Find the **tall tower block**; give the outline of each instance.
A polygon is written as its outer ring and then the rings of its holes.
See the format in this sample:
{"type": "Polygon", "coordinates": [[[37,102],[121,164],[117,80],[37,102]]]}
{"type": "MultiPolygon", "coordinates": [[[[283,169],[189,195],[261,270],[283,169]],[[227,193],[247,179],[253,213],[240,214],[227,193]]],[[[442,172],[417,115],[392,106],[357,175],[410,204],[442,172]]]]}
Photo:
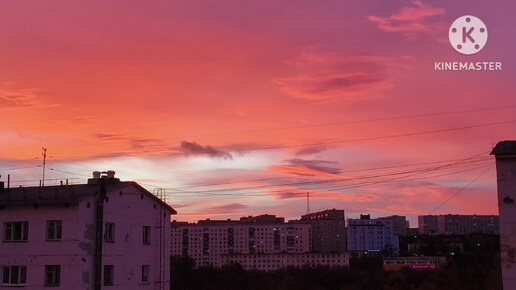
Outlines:
{"type": "Polygon", "coordinates": [[[500,141],[490,153],[496,157],[497,183],[499,212],[500,232],[501,254],[501,260],[503,283],[504,289],[516,289],[516,141],[500,141]]]}

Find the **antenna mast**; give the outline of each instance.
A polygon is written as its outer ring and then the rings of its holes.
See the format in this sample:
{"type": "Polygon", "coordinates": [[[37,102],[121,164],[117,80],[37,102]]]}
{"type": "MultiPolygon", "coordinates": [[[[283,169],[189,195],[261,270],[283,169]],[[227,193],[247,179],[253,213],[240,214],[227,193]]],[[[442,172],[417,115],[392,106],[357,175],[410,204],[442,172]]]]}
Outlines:
{"type": "Polygon", "coordinates": [[[310,214],[310,199],[309,199],[310,197],[309,192],[306,193],[307,197],[307,207],[306,214],[310,214]]]}
{"type": "Polygon", "coordinates": [[[43,164],[42,168],[43,166],[42,179],[42,186],[44,186],[45,180],[45,172],[46,162],[47,150],[44,146],[42,149],[43,150],[42,154],[43,158],[43,164]]]}

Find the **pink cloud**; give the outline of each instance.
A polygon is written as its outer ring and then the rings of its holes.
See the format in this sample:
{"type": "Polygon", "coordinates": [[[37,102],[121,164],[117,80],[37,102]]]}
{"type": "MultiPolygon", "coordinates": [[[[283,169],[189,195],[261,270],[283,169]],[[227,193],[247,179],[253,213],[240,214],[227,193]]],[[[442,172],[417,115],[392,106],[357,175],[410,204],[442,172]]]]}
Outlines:
{"type": "Polygon", "coordinates": [[[377,98],[378,94],[387,89],[393,86],[392,76],[388,72],[394,67],[403,67],[405,60],[398,62],[389,57],[385,57],[364,55],[349,55],[329,53],[312,53],[305,53],[296,59],[287,62],[293,67],[295,74],[288,76],[277,78],[275,81],[281,91],[292,98],[318,101],[336,99],[356,100],[377,98]]]}
{"type": "Polygon", "coordinates": [[[411,6],[401,8],[400,10],[389,17],[370,16],[366,19],[376,24],[379,29],[387,32],[396,33],[401,33],[409,37],[413,37],[419,34],[427,34],[437,39],[439,39],[442,35],[443,31],[446,31],[445,26],[441,23],[429,21],[427,18],[435,16],[443,15],[447,12],[445,8],[436,7],[423,3],[422,1],[414,0],[411,6]]]}

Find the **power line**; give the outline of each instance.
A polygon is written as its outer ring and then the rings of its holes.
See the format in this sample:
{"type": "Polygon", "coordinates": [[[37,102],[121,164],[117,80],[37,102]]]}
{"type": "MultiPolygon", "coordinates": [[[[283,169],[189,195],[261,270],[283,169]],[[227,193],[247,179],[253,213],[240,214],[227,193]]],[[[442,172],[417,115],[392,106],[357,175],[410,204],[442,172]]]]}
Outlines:
{"type": "Polygon", "coordinates": [[[475,182],[482,176],[490,170],[494,165],[494,164],[490,166],[480,174],[463,187],[459,189],[452,195],[442,203],[431,211],[429,214],[431,214],[440,208],[467,188],[475,182]]]}
{"type": "Polygon", "coordinates": [[[290,126],[274,128],[270,128],[250,130],[245,130],[229,132],[223,132],[207,134],[186,136],[180,137],[172,137],[176,139],[196,137],[210,136],[227,135],[232,134],[255,133],[275,131],[279,131],[297,129],[313,128],[320,127],[366,123],[385,121],[408,119],[431,117],[455,114],[462,113],[468,113],[488,111],[499,110],[504,110],[509,109],[516,108],[516,103],[515,105],[501,106],[494,107],[480,108],[465,110],[448,111],[420,114],[407,115],[388,117],[375,118],[358,120],[344,121],[329,122],[295,126],[290,126]]]}

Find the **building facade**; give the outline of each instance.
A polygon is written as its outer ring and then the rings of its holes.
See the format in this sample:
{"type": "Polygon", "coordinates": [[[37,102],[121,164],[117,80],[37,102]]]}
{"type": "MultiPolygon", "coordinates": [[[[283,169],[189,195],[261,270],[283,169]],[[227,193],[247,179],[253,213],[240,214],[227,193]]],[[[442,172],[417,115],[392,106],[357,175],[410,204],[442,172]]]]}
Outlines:
{"type": "Polygon", "coordinates": [[[370,219],[370,215],[361,215],[361,219],[348,219],[348,234],[347,232],[348,241],[347,245],[349,251],[368,252],[374,252],[385,251],[393,255],[397,255],[399,252],[399,237],[393,233],[393,227],[392,220],[370,219]]]}
{"type": "Polygon", "coordinates": [[[339,210],[334,209],[308,214],[302,216],[300,221],[294,221],[292,222],[306,223],[311,225],[312,239],[312,252],[324,253],[339,252],[343,252],[347,249],[346,244],[347,240],[346,236],[345,219],[344,210],[339,210]]]}
{"type": "Polygon", "coordinates": [[[392,215],[393,216],[381,217],[377,219],[386,220],[391,220],[393,225],[393,231],[394,235],[403,236],[407,236],[407,231],[409,227],[409,223],[406,218],[406,216],[392,215]]]}
{"type": "Polygon", "coordinates": [[[434,235],[438,234],[439,233],[438,222],[438,216],[436,215],[422,215],[418,216],[418,228],[419,234],[434,235]]]}
{"type": "Polygon", "coordinates": [[[501,262],[503,285],[503,289],[516,289],[516,262],[514,258],[514,254],[516,250],[516,158],[516,140],[499,141],[490,154],[494,155],[496,160],[497,183],[500,231],[500,242],[501,262]]]}
{"type": "Polygon", "coordinates": [[[170,215],[176,212],[163,201],[134,182],[122,182],[114,177],[114,171],[102,177],[99,172],[86,184],[38,187],[0,188],[0,223],[3,228],[2,244],[0,242],[0,264],[2,268],[2,287],[23,287],[23,289],[46,289],[50,287],[64,289],[146,289],[169,289],[170,285],[169,265],[170,215]]]}
{"type": "Polygon", "coordinates": [[[420,233],[425,234],[456,235],[463,235],[475,233],[494,234],[499,234],[499,217],[495,215],[456,215],[449,214],[445,215],[433,215],[420,216],[418,217],[420,233]]]}
{"type": "Polygon", "coordinates": [[[235,220],[218,221],[206,220],[193,224],[177,222],[172,222],[171,231],[171,255],[176,256],[187,256],[193,258],[197,267],[206,266],[220,267],[225,264],[226,260],[222,255],[248,254],[303,253],[309,252],[311,248],[311,230],[309,224],[300,224],[284,223],[280,220],[272,221],[268,218],[263,221],[263,216],[253,218],[247,217],[239,221],[235,220]]]}
{"type": "Polygon", "coordinates": [[[288,267],[315,267],[322,266],[334,268],[349,268],[349,263],[350,253],[340,252],[338,253],[283,253],[261,254],[232,254],[222,255],[222,259],[224,264],[238,263],[242,266],[244,270],[273,271],[288,267]]]}

